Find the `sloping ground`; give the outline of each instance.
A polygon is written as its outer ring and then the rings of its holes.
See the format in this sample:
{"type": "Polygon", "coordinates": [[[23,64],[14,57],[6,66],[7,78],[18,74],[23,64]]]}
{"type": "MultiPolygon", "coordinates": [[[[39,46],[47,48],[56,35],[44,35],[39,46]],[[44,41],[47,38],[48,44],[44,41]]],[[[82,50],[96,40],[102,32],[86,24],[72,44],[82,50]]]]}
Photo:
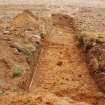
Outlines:
{"type": "Polygon", "coordinates": [[[2,24],[0,27],[1,32],[0,35],[0,88],[1,94],[5,94],[6,91],[17,91],[21,89],[26,89],[27,87],[28,80],[30,80],[30,76],[32,71],[31,70],[31,65],[30,65],[32,57],[34,52],[36,53],[36,57],[38,55],[36,52],[39,45],[37,45],[38,41],[40,44],[40,34],[39,36],[36,32],[37,29],[38,31],[38,26],[36,29],[35,22],[36,22],[37,27],[38,25],[36,21],[29,11],[26,11],[18,15],[17,16],[17,17],[13,19],[14,20],[10,23],[15,23],[11,25],[9,24],[2,24]],[[27,25],[28,23],[28,27],[27,25]]]}
{"type": "Polygon", "coordinates": [[[81,8],[77,14],[76,14],[75,18],[78,28],[79,29],[81,33],[80,32],[78,36],[82,38],[84,40],[78,40],[83,43],[81,43],[83,50],[84,50],[87,62],[88,66],[89,64],[89,69],[90,73],[96,82],[96,83],[101,90],[101,91],[105,92],[105,82],[104,84],[105,72],[104,74],[105,70],[104,68],[105,66],[105,50],[104,52],[105,48],[105,26],[104,28],[105,24],[105,15],[102,13],[105,11],[104,8],[81,8]]]}
{"type": "Polygon", "coordinates": [[[85,52],[86,59],[87,65],[88,63],[89,71],[90,73],[96,82],[101,91],[105,92],[105,82],[104,84],[105,80],[104,81],[105,77],[105,36],[104,34],[92,33],[86,33],[86,32],[78,36],[80,46],[83,50],[84,54],[85,52]]]}

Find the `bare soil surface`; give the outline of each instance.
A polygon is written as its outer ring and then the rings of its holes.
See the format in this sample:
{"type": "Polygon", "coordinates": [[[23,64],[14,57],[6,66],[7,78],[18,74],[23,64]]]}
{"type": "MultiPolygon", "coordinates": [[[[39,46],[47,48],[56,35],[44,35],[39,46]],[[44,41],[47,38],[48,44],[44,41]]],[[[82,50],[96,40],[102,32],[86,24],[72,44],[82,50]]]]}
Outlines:
{"type": "MultiPolygon", "coordinates": [[[[86,65],[84,59],[83,61],[83,56],[81,53],[80,49],[77,48],[76,45],[74,38],[73,30],[71,31],[72,28],[70,27],[69,31],[65,29],[62,29],[62,25],[61,27],[58,27],[54,26],[54,28],[55,32],[48,37],[44,47],[42,50],[38,64],[35,70],[35,73],[33,78],[32,83],[30,86],[30,90],[32,91],[39,87],[39,88],[43,88],[49,91],[53,92],[58,95],[63,96],[68,96],[80,101],[84,101],[89,103],[94,104],[98,103],[99,101],[97,103],[96,99],[92,94],[96,94],[96,97],[99,92],[99,91],[92,78],[90,77],[88,68],[86,65]]],[[[56,21],[59,16],[59,14],[57,18],[56,16],[56,21]]],[[[62,21],[63,20],[61,20],[60,25],[62,21]]],[[[66,27],[68,28],[67,25],[66,27]]]]}
{"type": "MultiPolygon", "coordinates": [[[[0,66],[1,70],[0,75],[0,104],[7,105],[89,105],[87,104],[94,105],[105,105],[105,95],[100,91],[92,77],[90,76],[88,67],[85,62],[85,58],[83,53],[77,45],[75,37],[76,36],[75,27],[81,32],[104,33],[105,29],[104,24],[104,9],[100,8],[95,9],[91,8],[71,7],[55,7],[49,7],[45,8],[43,7],[39,8],[39,6],[33,9],[34,16],[30,11],[26,10],[22,13],[20,13],[23,9],[11,10],[15,7],[10,8],[10,10],[6,15],[6,19],[3,14],[4,10],[1,12],[0,31],[1,29],[0,42],[0,66]],[[8,13],[12,10],[11,14],[8,13]],[[20,14],[17,17],[16,14],[20,14]],[[75,22],[75,26],[74,24],[73,20],[75,22]],[[2,21],[5,20],[5,22],[2,21]]],[[[30,7],[31,9],[34,7],[30,7]]]]}

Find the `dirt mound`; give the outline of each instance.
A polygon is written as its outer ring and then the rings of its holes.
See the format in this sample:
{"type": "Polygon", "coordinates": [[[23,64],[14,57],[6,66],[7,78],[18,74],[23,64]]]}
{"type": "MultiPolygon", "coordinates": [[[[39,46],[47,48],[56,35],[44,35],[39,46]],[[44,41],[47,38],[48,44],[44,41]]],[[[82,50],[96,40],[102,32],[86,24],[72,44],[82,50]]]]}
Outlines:
{"type": "Polygon", "coordinates": [[[82,47],[84,52],[85,52],[86,56],[86,60],[90,70],[90,73],[96,82],[99,88],[104,92],[105,92],[105,38],[104,34],[92,33],[85,33],[81,35],[79,35],[79,39],[81,47],[82,47]]]}
{"type": "Polygon", "coordinates": [[[102,91],[105,92],[105,44],[98,44],[96,45],[92,48],[91,48],[87,54],[87,62],[90,68],[90,72],[97,84],[102,91]]]}
{"type": "Polygon", "coordinates": [[[35,26],[38,27],[37,25],[38,21],[37,23],[38,19],[38,17],[34,16],[31,11],[27,10],[23,11],[25,12],[19,14],[13,19],[12,23],[11,23],[13,27],[23,27],[27,25],[30,25],[30,22],[32,26],[33,24],[35,28],[35,26]]]}
{"type": "Polygon", "coordinates": [[[8,23],[8,25],[4,25],[1,31],[0,38],[0,75],[0,86],[1,94],[5,94],[5,91],[17,91],[21,89],[26,89],[28,85],[28,81],[29,81],[32,74],[32,70],[31,65],[33,65],[32,60],[35,52],[35,56],[37,56],[39,52],[38,47],[39,49],[41,38],[40,34],[39,34],[35,31],[38,31],[38,28],[36,28],[37,24],[35,24],[36,20],[32,14],[28,11],[24,11],[24,12],[18,15],[14,19],[12,23],[12,25],[8,23]],[[4,50],[5,48],[5,52],[4,50]]]}
{"type": "Polygon", "coordinates": [[[73,30],[74,28],[74,21],[72,17],[68,15],[64,14],[57,13],[59,14],[52,14],[53,25],[58,26],[64,29],[69,29],[69,31],[72,27],[73,30]],[[71,28],[70,28],[70,27],[71,27],[71,28]]]}

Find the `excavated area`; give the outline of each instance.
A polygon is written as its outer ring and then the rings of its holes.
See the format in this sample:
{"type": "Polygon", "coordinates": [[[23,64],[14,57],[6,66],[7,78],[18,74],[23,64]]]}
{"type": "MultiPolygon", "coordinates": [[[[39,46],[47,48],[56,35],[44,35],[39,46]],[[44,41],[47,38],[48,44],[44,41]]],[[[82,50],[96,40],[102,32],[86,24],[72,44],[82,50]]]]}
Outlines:
{"type": "MultiPolygon", "coordinates": [[[[75,24],[74,26],[73,18],[68,15],[58,14],[53,14],[49,17],[45,18],[42,17],[42,20],[32,21],[38,19],[33,16],[29,11],[25,11],[25,17],[27,16],[26,14],[28,13],[28,17],[32,20],[28,22],[31,23],[35,23],[30,26],[35,25],[35,29],[28,29],[29,31],[32,30],[35,34],[34,30],[38,29],[42,31],[40,35],[40,44],[38,39],[38,37],[32,42],[36,41],[38,45],[38,50],[36,50],[32,53],[32,57],[27,59],[26,63],[28,61],[29,71],[21,83],[21,77],[19,77],[19,89],[23,89],[27,92],[23,95],[17,95],[19,94],[13,95],[5,95],[0,97],[0,104],[3,105],[105,105],[105,98],[104,93],[100,92],[100,90],[98,89],[96,84],[92,78],[89,73],[88,67],[85,61],[84,55],[81,50],[77,45],[75,37],[76,35],[75,24]],[[45,27],[36,26],[36,23],[38,24],[38,22],[43,24],[47,26],[47,28],[45,27]]],[[[13,27],[21,29],[21,26],[25,27],[21,19],[24,17],[18,16],[21,17],[20,20],[16,21],[12,23],[13,27]],[[17,23],[21,23],[18,26],[17,23]]],[[[21,48],[22,47],[14,43],[15,48],[17,48],[21,50],[18,51],[20,51],[24,52],[24,51],[19,48],[21,48]]],[[[14,82],[18,81],[18,76],[17,78],[14,82]]],[[[23,35],[29,35],[30,33],[26,34],[23,35]]],[[[29,20],[25,18],[27,22],[29,20]]],[[[16,19],[17,20],[17,16],[16,19]]]]}

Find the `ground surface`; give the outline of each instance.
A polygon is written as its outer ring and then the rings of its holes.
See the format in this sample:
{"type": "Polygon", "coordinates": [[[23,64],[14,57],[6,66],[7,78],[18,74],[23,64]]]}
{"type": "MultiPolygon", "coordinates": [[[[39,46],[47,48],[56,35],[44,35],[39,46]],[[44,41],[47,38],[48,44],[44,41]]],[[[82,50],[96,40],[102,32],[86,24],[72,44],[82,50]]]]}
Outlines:
{"type": "MultiPolygon", "coordinates": [[[[0,90],[1,88],[0,95],[1,93],[0,101],[1,105],[31,105],[29,104],[36,105],[76,105],[84,105],[88,103],[91,105],[105,105],[105,99],[104,93],[100,92],[91,76],[89,75],[89,71],[84,59],[84,56],[79,48],[77,47],[75,37],[74,39],[75,34],[73,30],[74,30],[71,18],[64,15],[59,16],[59,14],[67,14],[72,16],[75,21],[75,27],[82,31],[98,33],[105,33],[105,30],[104,1],[100,2],[99,1],[90,3],[85,2],[81,0],[81,4],[78,0],[77,2],[72,2],[71,7],[70,5],[65,7],[53,6],[49,7],[43,6],[29,7],[33,12],[35,16],[34,16],[28,11],[18,14],[28,6],[22,7],[6,7],[5,10],[2,6],[0,12],[2,21],[8,22],[13,29],[8,31],[8,26],[0,29],[1,31],[0,53],[1,57],[0,62],[1,71],[0,74],[1,84],[0,90]],[[35,44],[35,50],[33,46],[34,44],[33,42],[41,42],[41,50],[37,59],[35,52],[32,57],[33,58],[27,60],[26,51],[24,55],[24,49],[23,45],[25,44],[27,46],[27,39],[28,41],[28,48],[31,47],[31,51],[35,51],[36,47],[36,43],[35,44]],[[16,77],[15,79],[11,78],[13,67],[17,64],[22,67],[23,73],[20,77],[16,77]],[[20,87],[23,89],[26,87],[26,92],[28,91],[31,93],[25,93],[25,95],[15,95],[14,93],[18,94],[20,87]],[[2,96],[4,92],[11,88],[12,85],[12,93],[6,96],[2,96]],[[40,32],[42,32],[45,34],[45,38],[41,41],[40,32]],[[50,15],[54,13],[59,13],[54,17],[50,15]],[[100,4],[100,8],[97,7],[98,3],[100,4]],[[13,86],[18,86],[19,83],[19,89],[13,86]],[[19,14],[15,19],[13,17],[19,14]],[[4,54],[3,49],[6,49],[4,54]],[[80,103],[85,101],[86,103],[80,103]],[[26,83],[25,86],[23,83],[26,83]],[[28,82],[24,81],[28,80],[28,82]],[[14,96],[14,100],[12,100],[13,98],[14,96]],[[7,54],[8,51],[8,56],[7,54]],[[22,83],[21,82],[22,79],[22,83]]],[[[3,24],[1,20],[1,26],[4,26],[4,22],[3,24]]],[[[29,49],[27,54],[30,54],[29,49]]]]}

